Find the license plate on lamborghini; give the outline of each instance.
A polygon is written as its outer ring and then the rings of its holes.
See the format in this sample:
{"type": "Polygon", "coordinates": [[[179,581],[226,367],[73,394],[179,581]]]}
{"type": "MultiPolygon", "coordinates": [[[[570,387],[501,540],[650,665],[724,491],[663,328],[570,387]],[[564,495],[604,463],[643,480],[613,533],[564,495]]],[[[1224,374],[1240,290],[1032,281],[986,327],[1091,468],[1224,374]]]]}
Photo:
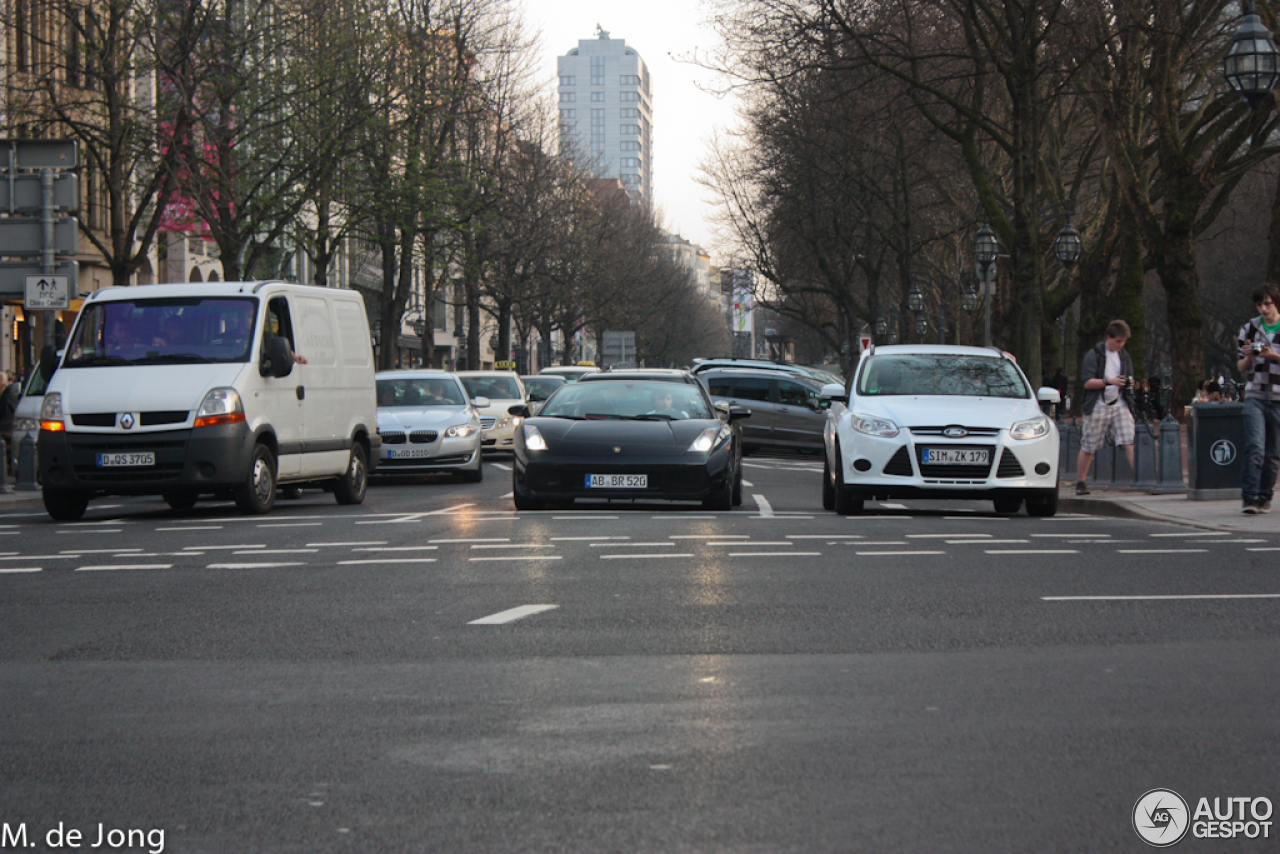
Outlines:
{"type": "Polygon", "coordinates": [[[102,453],[97,455],[97,466],[102,467],[132,467],[155,466],[155,452],[143,452],[141,453],[102,453]]]}
{"type": "Polygon", "coordinates": [[[637,474],[594,474],[585,476],[585,488],[601,488],[612,489],[625,488],[647,488],[647,475],[637,474]]]}
{"type": "Polygon", "coordinates": [[[922,448],[921,453],[921,460],[922,464],[941,465],[970,465],[987,464],[989,460],[989,449],[970,449],[922,448]]]}

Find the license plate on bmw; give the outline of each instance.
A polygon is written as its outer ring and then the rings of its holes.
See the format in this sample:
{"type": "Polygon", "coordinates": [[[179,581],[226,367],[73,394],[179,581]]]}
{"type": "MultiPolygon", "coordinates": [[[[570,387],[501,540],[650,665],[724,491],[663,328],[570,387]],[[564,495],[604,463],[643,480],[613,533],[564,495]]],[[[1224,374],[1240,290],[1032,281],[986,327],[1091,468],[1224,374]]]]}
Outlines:
{"type": "Polygon", "coordinates": [[[647,488],[647,475],[637,474],[596,474],[585,476],[585,488],[604,488],[608,489],[629,488],[636,488],[640,489],[647,488]]]}
{"type": "Polygon", "coordinates": [[[989,449],[956,449],[922,448],[921,453],[921,463],[935,465],[986,465],[989,460],[989,449]]]}
{"type": "Polygon", "coordinates": [[[102,467],[130,467],[155,466],[155,452],[142,452],[140,453],[102,453],[97,455],[97,466],[102,467]]]}

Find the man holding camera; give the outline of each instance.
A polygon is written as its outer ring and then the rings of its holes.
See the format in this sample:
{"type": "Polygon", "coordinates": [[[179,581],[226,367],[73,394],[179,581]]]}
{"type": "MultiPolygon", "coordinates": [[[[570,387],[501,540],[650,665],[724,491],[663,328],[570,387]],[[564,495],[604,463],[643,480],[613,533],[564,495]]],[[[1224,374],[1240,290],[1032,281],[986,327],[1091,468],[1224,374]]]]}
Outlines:
{"type": "Polygon", "coordinates": [[[1084,394],[1082,404],[1083,423],[1080,452],[1078,458],[1078,480],[1075,487],[1076,495],[1090,494],[1086,480],[1094,455],[1102,446],[1108,431],[1112,433],[1116,445],[1124,448],[1131,469],[1134,468],[1135,414],[1132,384],[1133,366],[1131,358],[1124,347],[1132,331],[1124,320],[1114,320],[1106,327],[1104,340],[1087,352],[1083,360],[1082,374],[1084,394]]]}
{"type": "Polygon", "coordinates": [[[1245,448],[1242,463],[1242,508],[1244,514],[1251,515],[1270,512],[1274,488],[1280,468],[1280,334],[1280,285],[1266,282],[1254,291],[1253,301],[1260,314],[1241,327],[1238,337],[1240,358],[1236,366],[1247,379],[1243,410],[1245,433],[1245,448]]]}

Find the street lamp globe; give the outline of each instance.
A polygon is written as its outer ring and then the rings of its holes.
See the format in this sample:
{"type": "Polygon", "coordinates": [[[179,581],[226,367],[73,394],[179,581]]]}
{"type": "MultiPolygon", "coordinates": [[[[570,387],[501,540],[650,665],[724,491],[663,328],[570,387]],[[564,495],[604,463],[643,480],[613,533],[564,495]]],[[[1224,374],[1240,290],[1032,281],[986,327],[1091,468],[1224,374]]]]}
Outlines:
{"type": "Polygon", "coordinates": [[[1264,26],[1256,12],[1254,2],[1250,0],[1248,12],[1234,36],[1230,47],[1223,60],[1223,73],[1230,87],[1243,97],[1251,109],[1257,109],[1270,95],[1280,79],[1280,53],[1270,31],[1264,26]]]}
{"type": "Polygon", "coordinates": [[[976,261],[983,266],[993,263],[998,256],[999,246],[996,236],[989,224],[984,222],[975,236],[973,244],[973,251],[976,261]]]}
{"type": "Polygon", "coordinates": [[[875,322],[875,333],[878,338],[884,338],[888,331],[888,324],[883,315],[879,315],[875,322]]]}
{"type": "Polygon", "coordinates": [[[907,306],[913,312],[918,313],[924,311],[924,297],[917,285],[913,285],[907,296],[907,306]]]}
{"type": "Polygon", "coordinates": [[[970,313],[976,310],[979,304],[979,297],[975,289],[971,286],[966,288],[962,297],[961,304],[961,308],[965,311],[970,313]]]}
{"type": "Polygon", "coordinates": [[[416,336],[420,338],[422,337],[425,331],[425,321],[421,318],[414,320],[412,324],[413,330],[416,336]]]}
{"type": "Polygon", "coordinates": [[[1059,233],[1054,242],[1054,248],[1056,256],[1063,265],[1069,269],[1077,262],[1082,253],[1082,241],[1078,232],[1069,221],[1059,233]]]}
{"type": "Polygon", "coordinates": [[[928,330],[928,322],[924,315],[922,314],[917,316],[915,323],[915,330],[918,336],[924,337],[928,330]]]}

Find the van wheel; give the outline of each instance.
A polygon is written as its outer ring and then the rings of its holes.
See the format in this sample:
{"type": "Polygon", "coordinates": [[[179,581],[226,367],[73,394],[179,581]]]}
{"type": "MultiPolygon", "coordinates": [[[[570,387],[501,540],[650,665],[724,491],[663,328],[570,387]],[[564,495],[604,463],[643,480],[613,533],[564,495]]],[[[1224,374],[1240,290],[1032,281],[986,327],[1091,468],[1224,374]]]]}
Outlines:
{"type": "Polygon", "coordinates": [[[60,490],[45,488],[42,492],[43,503],[49,515],[54,519],[60,521],[75,521],[83,517],[90,497],[88,493],[72,490],[60,490]]]}
{"type": "Polygon", "coordinates": [[[368,476],[367,463],[367,453],[362,443],[356,443],[352,449],[350,462],[345,474],[337,483],[334,491],[337,502],[343,505],[359,504],[363,502],[366,494],[368,476]]]}
{"type": "Polygon", "coordinates": [[[197,501],[197,493],[188,491],[171,491],[163,494],[163,498],[171,509],[179,511],[184,511],[192,509],[197,501]]]}
{"type": "Polygon", "coordinates": [[[270,511],[274,503],[276,495],[276,462],[273,452],[266,446],[258,443],[254,450],[249,469],[244,482],[234,491],[234,500],[238,509],[244,514],[253,515],[261,515],[270,511]]]}

